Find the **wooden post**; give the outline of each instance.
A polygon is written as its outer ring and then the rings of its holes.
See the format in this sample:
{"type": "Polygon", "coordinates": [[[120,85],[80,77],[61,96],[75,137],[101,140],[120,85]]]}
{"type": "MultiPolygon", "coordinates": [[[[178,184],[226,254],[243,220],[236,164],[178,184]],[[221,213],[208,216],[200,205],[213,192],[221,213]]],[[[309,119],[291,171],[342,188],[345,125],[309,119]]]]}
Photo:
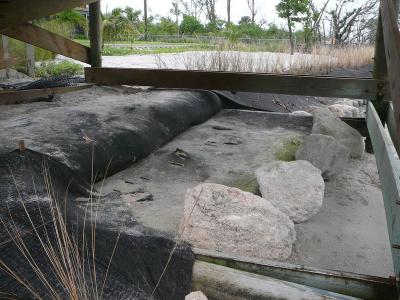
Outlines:
{"type": "Polygon", "coordinates": [[[100,1],[90,4],[89,5],[89,25],[90,47],[90,62],[92,67],[102,67],[102,59],[101,55],[102,47],[102,27],[101,10],[100,1]]]}
{"type": "Polygon", "coordinates": [[[6,69],[6,77],[9,78],[9,61],[10,57],[9,52],[9,38],[6,36],[2,35],[2,43],[3,55],[6,66],[5,71],[6,69]]]}
{"type": "MultiPolygon", "coordinates": [[[[375,45],[374,63],[373,74],[373,78],[379,80],[388,80],[388,69],[385,50],[384,35],[383,31],[381,11],[379,11],[378,23],[377,27],[375,45]]],[[[388,103],[383,100],[383,94],[379,91],[380,87],[378,85],[377,89],[378,89],[376,97],[372,101],[379,116],[383,124],[385,123],[387,112],[388,107],[388,103]]],[[[398,15],[399,4],[400,0],[392,0],[394,4],[396,12],[396,15],[398,15]]]]}
{"type": "Polygon", "coordinates": [[[35,51],[34,46],[33,46],[30,44],[26,44],[26,59],[27,75],[31,77],[35,77],[35,51]]]}

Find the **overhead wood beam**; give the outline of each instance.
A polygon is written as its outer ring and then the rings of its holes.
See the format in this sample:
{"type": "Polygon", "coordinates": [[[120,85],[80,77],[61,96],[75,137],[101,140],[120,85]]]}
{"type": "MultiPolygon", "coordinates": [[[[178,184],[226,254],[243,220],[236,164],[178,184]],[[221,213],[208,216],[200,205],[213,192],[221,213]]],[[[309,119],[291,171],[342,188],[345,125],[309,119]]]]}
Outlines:
{"type": "Polygon", "coordinates": [[[5,28],[20,24],[40,18],[80,6],[98,1],[99,0],[36,0],[32,1],[22,0],[14,0],[12,1],[4,2],[0,2],[0,31],[5,28]]]}
{"type": "Polygon", "coordinates": [[[126,85],[149,86],[164,88],[181,88],[234,91],[253,92],[313,96],[344,98],[363,99],[374,98],[379,84],[383,85],[382,93],[385,93],[386,82],[370,79],[302,76],[288,75],[277,75],[257,73],[218,72],[202,71],[169,70],[147,69],[103,68],[86,68],[85,73],[87,82],[108,85],[126,85]]]}
{"type": "Polygon", "coordinates": [[[398,139],[400,139],[400,34],[397,19],[397,9],[392,0],[381,0],[381,5],[380,10],[382,17],[382,21],[387,67],[389,76],[390,92],[394,110],[394,117],[396,125],[398,139]]]}
{"type": "Polygon", "coordinates": [[[82,62],[90,64],[90,48],[75,42],[71,40],[51,32],[29,23],[25,23],[20,25],[16,25],[2,30],[2,34],[10,37],[47,50],[75,59],[82,62]]]}

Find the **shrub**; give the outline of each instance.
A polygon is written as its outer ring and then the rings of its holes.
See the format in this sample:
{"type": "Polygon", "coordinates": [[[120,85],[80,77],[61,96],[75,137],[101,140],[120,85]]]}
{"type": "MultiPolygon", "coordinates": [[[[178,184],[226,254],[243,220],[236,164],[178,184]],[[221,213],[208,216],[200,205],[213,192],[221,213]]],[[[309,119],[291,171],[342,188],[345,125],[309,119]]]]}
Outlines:
{"type": "Polygon", "coordinates": [[[41,77],[50,77],[64,75],[71,75],[71,76],[83,74],[83,66],[69,61],[64,61],[57,63],[53,62],[49,62],[47,63],[43,62],[36,70],[36,76],[41,77]]]}
{"type": "Polygon", "coordinates": [[[190,34],[201,33],[205,31],[204,27],[195,17],[191,16],[184,16],[180,26],[180,29],[181,33],[186,34],[190,34]]]}

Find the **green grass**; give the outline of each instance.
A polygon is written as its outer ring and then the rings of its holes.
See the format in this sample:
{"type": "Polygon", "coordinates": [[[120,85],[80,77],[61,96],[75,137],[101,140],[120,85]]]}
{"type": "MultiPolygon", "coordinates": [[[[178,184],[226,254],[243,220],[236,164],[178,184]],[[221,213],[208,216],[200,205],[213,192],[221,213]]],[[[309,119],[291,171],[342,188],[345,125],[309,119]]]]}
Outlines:
{"type": "Polygon", "coordinates": [[[41,77],[50,77],[64,75],[70,75],[72,76],[79,75],[83,74],[83,66],[69,61],[64,61],[57,63],[53,62],[49,62],[43,63],[38,67],[36,69],[36,76],[41,77]]]}
{"type": "Polygon", "coordinates": [[[282,161],[287,161],[287,162],[295,160],[295,156],[297,151],[301,144],[302,140],[298,137],[291,137],[293,138],[288,138],[284,140],[282,144],[279,148],[275,153],[276,159],[282,161]]]}
{"type": "Polygon", "coordinates": [[[135,55],[153,54],[174,53],[179,53],[187,51],[200,51],[209,50],[212,48],[205,46],[192,46],[188,47],[186,46],[184,47],[166,47],[152,48],[142,49],[138,48],[110,47],[104,47],[102,55],[107,56],[114,56],[135,55]]]}

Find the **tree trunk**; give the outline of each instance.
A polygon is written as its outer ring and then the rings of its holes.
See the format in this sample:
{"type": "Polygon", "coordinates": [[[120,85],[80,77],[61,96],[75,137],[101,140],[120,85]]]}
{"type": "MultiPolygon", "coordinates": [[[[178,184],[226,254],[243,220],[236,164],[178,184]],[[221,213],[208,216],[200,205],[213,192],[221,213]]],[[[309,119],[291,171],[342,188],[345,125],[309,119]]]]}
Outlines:
{"type": "Polygon", "coordinates": [[[144,39],[147,40],[148,36],[148,25],[147,8],[147,0],[144,0],[144,24],[145,30],[144,35],[144,39]]]}
{"type": "Polygon", "coordinates": [[[255,0],[252,0],[251,9],[252,18],[251,20],[253,26],[255,23],[255,14],[256,16],[255,7],[255,0]]]}
{"type": "Polygon", "coordinates": [[[227,0],[227,24],[229,25],[231,22],[231,0],[227,0]]]}
{"type": "Polygon", "coordinates": [[[289,34],[291,55],[295,54],[294,53],[294,45],[292,33],[291,18],[289,17],[287,18],[288,22],[288,26],[289,34]]]}

